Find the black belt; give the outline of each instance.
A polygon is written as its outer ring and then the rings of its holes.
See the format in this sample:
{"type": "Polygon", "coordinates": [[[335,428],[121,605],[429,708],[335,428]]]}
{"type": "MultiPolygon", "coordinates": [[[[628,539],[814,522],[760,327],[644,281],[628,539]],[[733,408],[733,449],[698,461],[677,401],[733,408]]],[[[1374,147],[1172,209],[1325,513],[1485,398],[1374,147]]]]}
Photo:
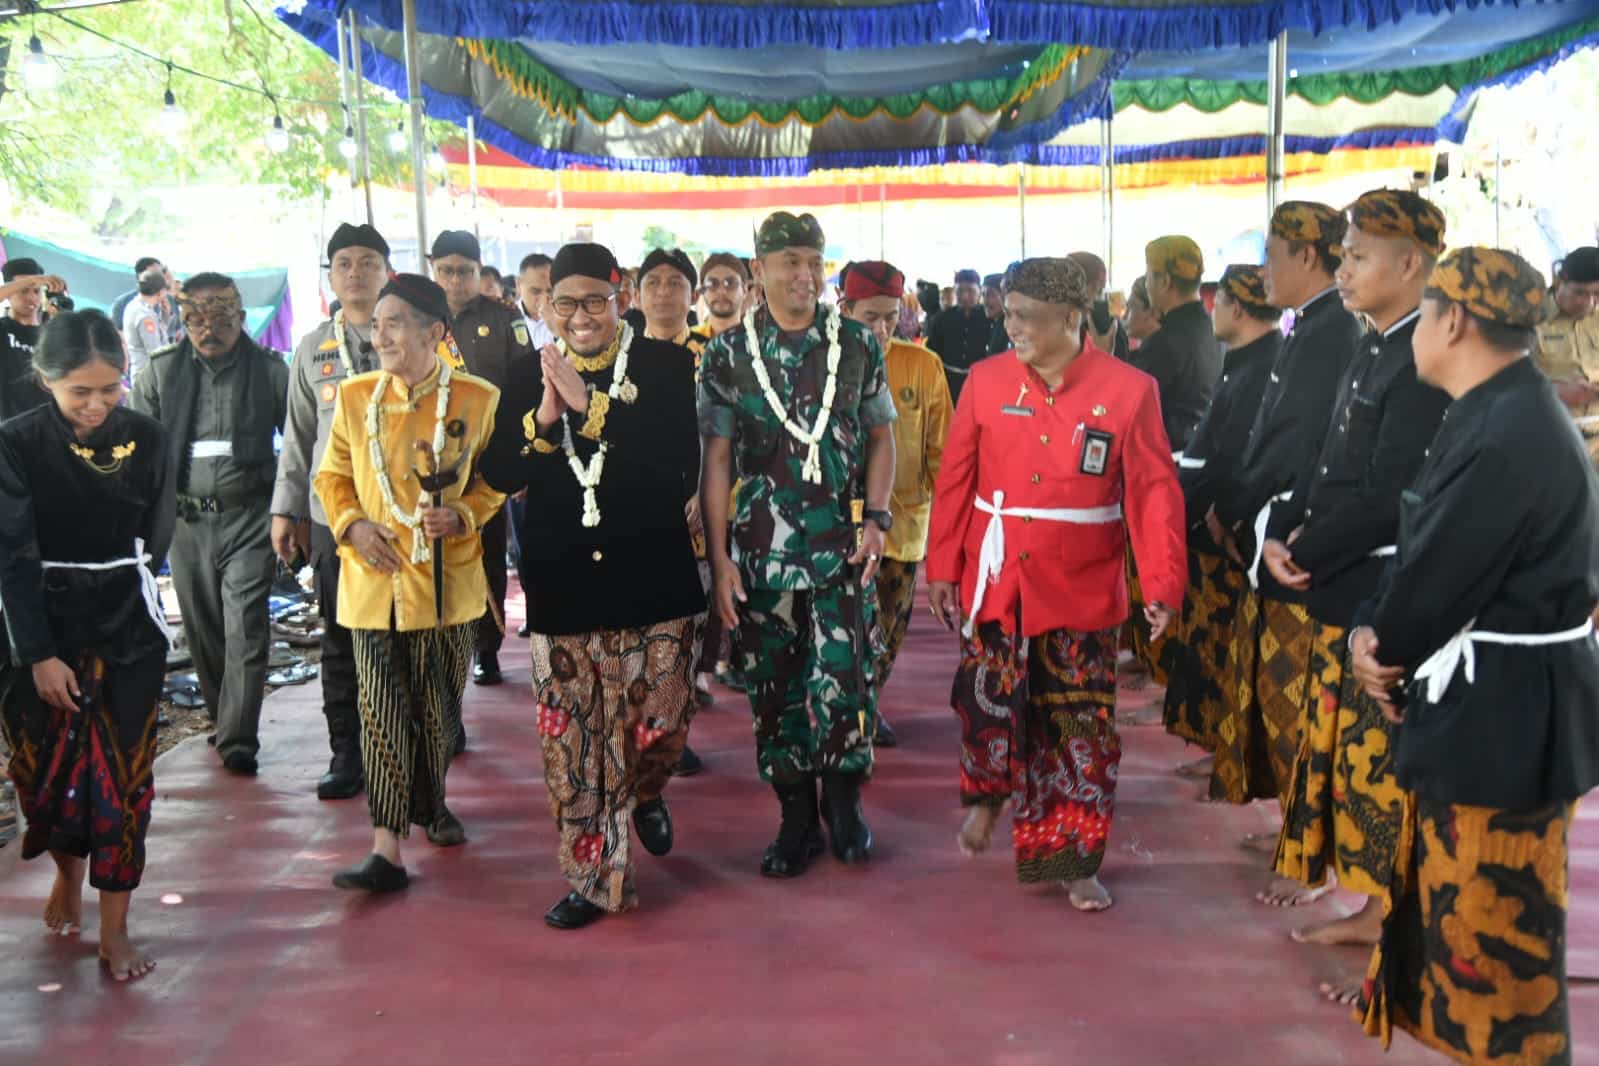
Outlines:
{"type": "Polygon", "coordinates": [[[177,507],[180,517],[193,518],[203,515],[217,515],[229,511],[234,511],[269,502],[266,497],[240,497],[231,499],[219,497],[201,497],[178,494],[177,499],[177,507]]]}

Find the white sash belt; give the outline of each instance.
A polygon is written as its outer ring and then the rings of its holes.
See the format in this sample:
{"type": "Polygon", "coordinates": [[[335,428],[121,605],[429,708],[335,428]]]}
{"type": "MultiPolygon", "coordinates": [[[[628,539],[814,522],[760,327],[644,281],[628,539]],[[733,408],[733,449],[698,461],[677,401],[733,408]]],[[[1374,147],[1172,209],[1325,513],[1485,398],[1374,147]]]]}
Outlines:
{"type": "Polygon", "coordinates": [[[1203,457],[1196,458],[1187,456],[1181,453],[1177,453],[1176,459],[1179,467],[1183,469],[1204,469],[1208,461],[1203,457]]]}
{"type": "Polygon", "coordinates": [[[44,570],[56,569],[90,571],[106,571],[135,566],[140,579],[141,590],[149,616],[167,641],[169,648],[175,645],[177,635],[167,622],[160,603],[159,588],[154,574],[148,565],[152,560],[150,555],[144,551],[144,542],[142,538],[134,538],[134,556],[126,558],[103,562],[83,562],[41,561],[44,570]]]}
{"type": "Polygon", "coordinates": [[[1069,508],[1004,508],[1004,492],[996,489],[991,503],[980,496],[975,498],[975,508],[992,516],[983,536],[973,602],[963,631],[969,637],[983,601],[987,585],[998,582],[1005,558],[1003,517],[1011,517],[1079,524],[1103,524],[1120,521],[1123,513],[1120,503],[1102,507],[1081,509],[1069,508]]]}
{"type": "Polygon", "coordinates": [[[190,447],[190,455],[192,459],[231,458],[233,453],[232,441],[198,440],[192,443],[190,447]]]}
{"type": "Polygon", "coordinates": [[[1247,575],[1252,588],[1258,590],[1260,583],[1257,571],[1262,561],[1264,543],[1271,512],[1271,508],[1274,503],[1288,501],[1292,496],[1292,491],[1287,491],[1272,497],[1258,512],[1254,522],[1255,544],[1254,556],[1248,569],[1247,575]]]}
{"type": "Polygon", "coordinates": [[[1539,646],[1573,642],[1591,638],[1594,632],[1593,619],[1587,619],[1580,625],[1564,631],[1549,634],[1501,633],[1473,630],[1474,622],[1470,623],[1422,663],[1415,673],[1416,680],[1427,682],[1427,698],[1430,703],[1438,703],[1446,692],[1458,668],[1463,664],[1467,683],[1474,683],[1475,667],[1474,644],[1481,643],[1515,646],[1539,646]]]}

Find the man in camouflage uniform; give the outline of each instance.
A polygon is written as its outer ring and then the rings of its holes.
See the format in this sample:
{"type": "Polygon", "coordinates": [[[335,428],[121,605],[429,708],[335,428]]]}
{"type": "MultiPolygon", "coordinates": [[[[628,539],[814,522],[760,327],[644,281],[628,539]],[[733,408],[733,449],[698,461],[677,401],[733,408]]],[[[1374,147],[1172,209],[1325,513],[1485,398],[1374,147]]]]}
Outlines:
{"type": "Polygon", "coordinates": [[[762,778],[772,783],[782,805],[781,832],[762,858],[763,875],[797,877],[824,848],[817,807],[816,776],[822,776],[822,803],[834,854],[843,863],[865,861],[872,839],[859,809],[860,786],[871,770],[875,700],[872,659],[865,635],[875,630],[875,576],[892,519],[887,510],[894,477],[893,407],[881,349],[868,328],[817,302],[823,283],[823,232],[813,216],[777,212],[762,224],[756,237],[756,275],[766,291],[766,305],[709,343],[702,357],[698,403],[703,449],[701,504],[715,578],[715,608],[735,634],[735,656],[744,671],[755,720],[758,765],[762,778]],[[735,470],[739,481],[729,554],[729,494],[735,470]],[[865,493],[859,542],[849,503],[865,493]]]}

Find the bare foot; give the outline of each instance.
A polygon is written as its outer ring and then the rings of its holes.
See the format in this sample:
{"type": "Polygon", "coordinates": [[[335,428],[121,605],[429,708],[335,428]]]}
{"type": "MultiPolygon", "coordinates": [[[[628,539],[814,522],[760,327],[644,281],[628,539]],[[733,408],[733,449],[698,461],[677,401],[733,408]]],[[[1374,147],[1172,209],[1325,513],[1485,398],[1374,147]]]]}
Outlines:
{"type": "Polygon", "coordinates": [[[1280,835],[1280,830],[1269,832],[1249,833],[1242,838],[1240,845],[1243,849],[1264,854],[1275,855],[1280,835]]]}
{"type": "Polygon", "coordinates": [[[1347,976],[1336,981],[1322,982],[1319,987],[1320,994],[1332,1003],[1347,1006],[1355,1006],[1360,1000],[1364,986],[1364,974],[1347,976]]]}
{"type": "Polygon", "coordinates": [[[1212,773],[1216,757],[1209,755],[1178,766],[1173,771],[1177,776],[1189,779],[1202,780],[1208,780],[1212,773]]]}
{"type": "Polygon", "coordinates": [[[958,835],[958,845],[962,854],[968,858],[973,858],[988,849],[996,821],[1001,810],[998,806],[975,805],[969,808],[966,818],[958,835]]]}
{"type": "Polygon", "coordinates": [[[56,855],[57,872],[54,884],[44,911],[44,922],[51,932],[63,936],[75,935],[81,932],[82,920],[82,887],[86,864],[85,859],[56,855]]]}
{"type": "Polygon", "coordinates": [[[1256,896],[1257,901],[1274,907],[1293,907],[1309,905],[1319,900],[1335,889],[1336,883],[1330,878],[1321,887],[1309,888],[1294,880],[1280,877],[1274,879],[1270,885],[1256,896]]]}
{"type": "Polygon", "coordinates": [[[1159,726],[1164,724],[1164,714],[1162,706],[1158,703],[1124,712],[1117,713],[1116,720],[1118,725],[1136,727],[1159,726]]]}
{"type": "Polygon", "coordinates": [[[122,982],[142,977],[155,967],[155,961],[147,957],[134,946],[125,933],[109,934],[102,929],[99,957],[107,966],[113,979],[122,982]]]}
{"type": "Polygon", "coordinates": [[[1083,912],[1099,912],[1109,909],[1113,903],[1112,897],[1094,875],[1087,878],[1064,882],[1069,894],[1069,900],[1074,908],[1083,912]]]}
{"type": "Polygon", "coordinates": [[[1366,904],[1355,914],[1324,922],[1312,924],[1293,931],[1291,935],[1295,941],[1306,944],[1374,946],[1380,938],[1382,926],[1382,908],[1378,900],[1368,897],[1366,904]]]}

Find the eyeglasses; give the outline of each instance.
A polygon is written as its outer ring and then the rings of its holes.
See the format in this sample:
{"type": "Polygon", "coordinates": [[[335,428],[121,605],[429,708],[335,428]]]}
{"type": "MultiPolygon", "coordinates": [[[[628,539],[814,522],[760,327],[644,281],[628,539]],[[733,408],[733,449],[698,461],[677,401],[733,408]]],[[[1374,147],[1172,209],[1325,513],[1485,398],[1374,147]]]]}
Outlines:
{"type": "Polygon", "coordinates": [[[615,293],[606,296],[594,295],[585,296],[580,299],[571,297],[559,297],[550,302],[556,315],[563,319],[572,317],[580,306],[589,316],[597,316],[603,314],[611,302],[616,299],[615,293]]]}
{"type": "Polygon", "coordinates": [[[464,280],[472,278],[479,274],[479,268],[475,266],[465,267],[436,267],[436,272],[439,277],[451,280],[464,280]]]}
{"type": "Polygon", "coordinates": [[[726,278],[714,279],[708,278],[703,281],[703,287],[705,291],[712,291],[723,289],[731,291],[742,287],[743,280],[735,276],[725,277],[726,278]]]}

